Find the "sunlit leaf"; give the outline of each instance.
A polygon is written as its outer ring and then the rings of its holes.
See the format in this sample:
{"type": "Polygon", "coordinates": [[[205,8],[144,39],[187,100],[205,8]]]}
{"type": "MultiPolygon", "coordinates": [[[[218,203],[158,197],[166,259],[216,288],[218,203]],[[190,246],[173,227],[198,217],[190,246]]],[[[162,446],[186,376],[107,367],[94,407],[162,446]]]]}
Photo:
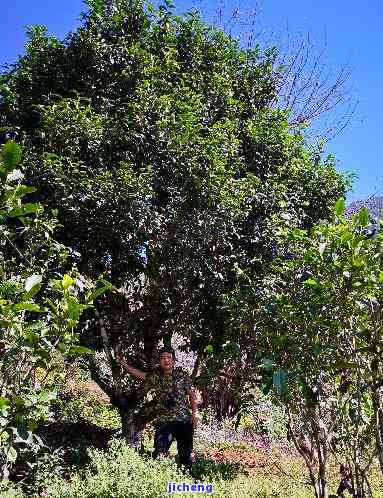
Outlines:
{"type": "Polygon", "coordinates": [[[7,216],[12,217],[10,218],[24,216],[28,214],[35,213],[41,209],[41,205],[34,203],[26,203],[19,207],[13,208],[7,213],[7,216]]]}
{"type": "Polygon", "coordinates": [[[74,284],[74,279],[69,276],[70,275],[65,274],[62,280],[62,285],[64,290],[68,289],[70,287],[74,284]]]}
{"type": "Polygon", "coordinates": [[[70,353],[83,354],[93,354],[96,353],[92,350],[86,347],[82,346],[71,346],[69,350],[70,353]]]}
{"type": "Polygon", "coordinates": [[[26,279],[25,284],[25,290],[30,296],[31,291],[36,288],[41,284],[42,280],[42,276],[38,274],[34,274],[32,275],[26,279]]]}
{"type": "Polygon", "coordinates": [[[17,165],[21,159],[21,150],[18,144],[11,140],[4,144],[1,152],[1,156],[4,162],[6,172],[12,171],[17,165]]]}
{"type": "Polygon", "coordinates": [[[336,216],[340,217],[341,216],[344,214],[346,207],[345,201],[343,198],[339,198],[335,205],[335,212],[336,216]]]}
{"type": "Polygon", "coordinates": [[[365,227],[369,224],[369,212],[367,207],[365,206],[363,206],[360,210],[358,215],[358,219],[360,226],[365,227]]]}
{"type": "Polygon", "coordinates": [[[36,312],[40,312],[44,310],[38,305],[34,303],[31,303],[25,302],[23,303],[19,303],[13,306],[13,309],[16,311],[20,311],[24,310],[36,312]]]}

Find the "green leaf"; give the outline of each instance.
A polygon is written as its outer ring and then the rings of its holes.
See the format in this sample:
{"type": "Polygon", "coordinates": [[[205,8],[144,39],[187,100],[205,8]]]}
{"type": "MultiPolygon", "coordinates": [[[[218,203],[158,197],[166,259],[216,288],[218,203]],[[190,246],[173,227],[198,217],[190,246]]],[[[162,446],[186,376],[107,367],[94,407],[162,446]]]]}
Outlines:
{"type": "Polygon", "coordinates": [[[52,313],[57,316],[58,310],[57,312],[57,307],[53,302],[51,299],[47,298],[46,297],[45,301],[48,305],[51,310],[52,313]]]}
{"type": "Polygon", "coordinates": [[[319,285],[318,281],[314,279],[310,278],[308,279],[303,282],[304,284],[316,287],[320,286],[319,285]]]}
{"type": "Polygon", "coordinates": [[[204,351],[209,354],[213,353],[213,346],[211,345],[209,345],[205,347],[204,351]]]}
{"type": "Polygon", "coordinates": [[[26,279],[25,284],[25,290],[27,294],[28,298],[29,298],[36,293],[40,289],[42,278],[42,276],[38,274],[34,274],[32,275],[26,279]]]}
{"type": "Polygon", "coordinates": [[[265,358],[262,360],[262,364],[263,368],[264,368],[269,371],[270,370],[272,369],[273,365],[273,361],[271,359],[265,358]]]}
{"type": "Polygon", "coordinates": [[[10,405],[10,401],[9,399],[2,396],[0,398],[0,410],[1,410],[5,407],[10,405]]]}
{"type": "Polygon", "coordinates": [[[174,4],[172,0],[164,0],[164,2],[166,6],[169,10],[172,9],[174,9],[175,5],[174,7],[174,4]]]}
{"type": "Polygon", "coordinates": [[[14,396],[13,399],[13,403],[15,407],[19,410],[25,406],[25,401],[22,397],[18,396],[14,396]]]}
{"type": "Polygon", "coordinates": [[[360,210],[358,216],[359,225],[363,227],[366,227],[369,223],[369,212],[366,206],[363,206],[360,210]]]}
{"type": "Polygon", "coordinates": [[[82,311],[82,308],[80,304],[73,298],[69,298],[67,302],[68,302],[68,316],[71,320],[75,320],[76,321],[79,317],[82,311]]]}
{"type": "Polygon", "coordinates": [[[19,207],[14,208],[7,212],[7,216],[11,217],[18,217],[33,213],[36,213],[40,208],[41,210],[41,205],[40,205],[36,203],[26,203],[19,207]]]}
{"type": "Polygon", "coordinates": [[[378,281],[379,279],[379,283],[383,283],[383,272],[382,270],[379,274],[378,281]]]}
{"type": "Polygon", "coordinates": [[[70,353],[83,354],[94,354],[94,351],[86,347],[82,346],[71,346],[69,351],[70,353]]]}
{"type": "Polygon", "coordinates": [[[72,279],[69,275],[65,274],[62,280],[62,285],[64,290],[68,289],[70,287],[74,284],[74,279],[72,279]]]}
{"type": "Polygon", "coordinates": [[[18,184],[17,186],[6,191],[5,196],[6,200],[14,200],[22,198],[26,194],[35,192],[37,188],[33,187],[27,186],[23,184],[18,184]]]}
{"type": "Polygon", "coordinates": [[[319,355],[322,351],[322,346],[319,344],[314,344],[312,349],[314,354],[317,355],[319,355]]]}
{"type": "Polygon", "coordinates": [[[60,352],[64,354],[65,353],[66,353],[68,349],[68,345],[64,343],[59,343],[57,348],[60,352]]]}
{"type": "Polygon", "coordinates": [[[2,149],[1,155],[5,165],[6,172],[9,172],[13,170],[21,160],[21,150],[19,146],[16,142],[12,141],[7,141],[9,142],[5,143],[2,149]]]}
{"type": "Polygon", "coordinates": [[[33,345],[36,346],[38,343],[39,338],[38,334],[34,332],[31,330],[26,330],[25,332],[24,330],[24,335],[25,339],[33,345]]]}
{"type": "Polygon", "coordinates": [[[336,216],[341,217],[344,213],[346,208],[345,201],[343,198],[339,198],[335,205],[335,212],[336,216]]]}
{"type": "Polygon", "coordinates": [[[106,280],[102,279],[101,281],[103,285],[102,286],[97,288],[87,295],[85,301],[87,304],[92,302],[99,296],[105,293],[106,291],[111,290],[115,290],[115,286],[106,280]]]}
{"type": "Polygon", "coordinates": [[[34,303],[27,303],[23,302],[25,303],[19,303],[13,306],[13,310],[16,311],[20,311],[25,310],[35,312],[40,312],[44,311],[40,306],[34,303]]]}

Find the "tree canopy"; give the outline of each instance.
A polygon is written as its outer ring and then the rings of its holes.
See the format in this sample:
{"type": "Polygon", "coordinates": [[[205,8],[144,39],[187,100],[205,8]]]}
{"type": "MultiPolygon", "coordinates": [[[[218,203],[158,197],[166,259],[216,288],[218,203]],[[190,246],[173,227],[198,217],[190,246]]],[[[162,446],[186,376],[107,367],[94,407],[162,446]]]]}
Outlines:
{"type": "MultiPolygon", "coordinates": [[[[307,144],[303,128],[289,127],[288,112],[272,108],[283,68],[276,66],[276,51],[272,47],[262,53],[258,45],[246,50],[221,30],[208,25],[194,12],[177,17],[167,5],[155,9],[138,1],[115,1],[113,10],[107,0],[88,1],[89,10],[82,15],[82,26],[62,40],[49,35],[42,25],[30,29],[25,54],[0,77],[0,120],[1,142],[13,136],[23,144],[26,184],[38,189],[27,197],[45,205],[47,209],[56,209],[61,228],[57,238],[77,254],[79,271],[93,280],[104,275],[121,290],[101,299],[98,306],[107,334],[99,341],[99,322],[90,314],[82,335],[86,344],[111,350],[118,345],[143,368],[152,368],[158,342],[169,341],[175,332],[184,337],[186,348],[199,354],[200,380],[207,365],[217,373],[224,363],[223,347],[228,316],[222,304],[222,297],[236,287],[238,270],[247,268],[258,274],[283,250],[275,234],[285,225],[307,228],[330,215],[332,204],[348,190],[348,179],[336,171],[334,157],[323,158],[320,148],[307,144]]],[[[95,366],[94,376],[112,397],[117,395],[118,372],[109,354],[115,381],[109,388],[95,366]]],[[[137,391],[133,391],[130,406],[137,402],[137,391]]],[[[237,344],[243,339],[238,330],[237,344]]]]}

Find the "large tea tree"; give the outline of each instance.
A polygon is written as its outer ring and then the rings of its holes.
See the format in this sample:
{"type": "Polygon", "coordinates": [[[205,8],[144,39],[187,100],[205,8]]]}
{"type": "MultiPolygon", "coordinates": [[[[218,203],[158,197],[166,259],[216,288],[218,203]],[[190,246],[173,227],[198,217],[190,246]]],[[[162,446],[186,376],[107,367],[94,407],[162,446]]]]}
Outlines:
{"type": "MultiPolygon", "coordinates": [[[[221,309],[221,295],[231,290],[236,279],[235,264],[261,274],[265,262],[280,251],[274,233],[281,219],[305,227],[329,215],[329,207],[347,189],[347,180],[336,172],[332,157],[322,161],[319,152],[308,149],[298,128],[290,129],[286,113],[272,108],[281,69],[275,66],[275,51],[245,50],[223,32],[205,24],[194,12],[176,17],[168,7],[144,8],[140,1],[115,1],[91,0],[81,27],[61,41],[49,35],[42,25],[30,29],[25,53],[2,78],[0,89],[0,121],[4,135],[16,132],[27,145],[26,165],[29,184],[37,187],[40,201],[58,211],[61,241],[80,253],[79,271],[90,277],[107,276],[122,290],[99,303],[97,320],[90,318],[82,339],[93,347],[104,348],[113,379],[106,377],[108,368],[92,362],[93,376],[125,415],[138,405],[141,393],[134,385],[122,388],[120,374],[113,360],[113,349],[119,346],[137,366],[147,370],[153,367],[157,345],[177,333],[184,338],[186,349],[196,352],[202,380],[206,357],[221,349],[225,328],[225,315],[221,309]]],[[[212,366],[215,378],[224,364],[220,360],[212,366]]]]}

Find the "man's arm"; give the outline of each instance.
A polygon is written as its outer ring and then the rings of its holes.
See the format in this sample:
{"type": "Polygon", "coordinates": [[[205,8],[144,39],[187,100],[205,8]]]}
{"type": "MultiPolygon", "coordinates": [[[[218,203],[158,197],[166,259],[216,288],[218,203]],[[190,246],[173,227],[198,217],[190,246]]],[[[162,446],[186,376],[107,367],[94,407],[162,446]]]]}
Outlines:
{"type": "Polygon", "coordinates": [[[119,365],[125,369],[128,373],[132,375],[136,378],[140,380],[145,380],[146,376],[146,373],[132,366],[125,362],[120,353],[116,353],[116,360],[119,365]]]}

